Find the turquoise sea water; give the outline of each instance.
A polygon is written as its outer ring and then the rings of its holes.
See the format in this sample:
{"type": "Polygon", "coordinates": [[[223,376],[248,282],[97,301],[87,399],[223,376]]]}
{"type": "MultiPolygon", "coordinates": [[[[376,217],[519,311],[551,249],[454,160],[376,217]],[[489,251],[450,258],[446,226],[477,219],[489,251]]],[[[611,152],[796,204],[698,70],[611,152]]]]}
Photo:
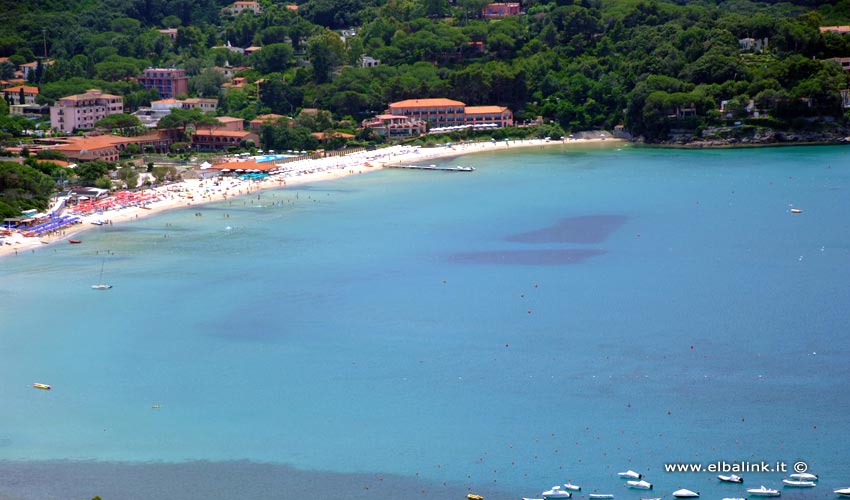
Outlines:
{"type": "MultiPolygon", "coordinates": [[[[0,258],[0,406],[0,498],[75,498],[113,492],[113,497],[234,498],[233,486],[255,498],[326,498],[328,488],[338,488],[352,498],[459,498],[469,490],[494,498],[536,497],[551,486],[569,481],[626,500],[665,495],[683,486],[713,498],[745,496],[742,486],[718,484],[713,473],[664,473],[664,463],[729,461],[804,462],[823,479],[815,490],[785,491],[784,498],[833,497],[832,488],[850,486],[850,365],[850,308],[850,149],[833,147],[698,151],[651,149],[611,144],[592,148],[553,146],[463,157],[445,163],[476,166],[474,174],[389,170],[175,211],[81,234],[83,245],[46,245],[32,254],[0,258]],[[628,469],[644,473],[656,488],[652,493],[627,491],[616,473],[628,469]],[[93,291],[102,264],[112,291],[93,291]],[[33,390],[32,381],[53,384],[52,391],[33,390]],[[198,483],[221,485],[199,494],[198,483]],[[286,475],[291,482],[264,483],[286,475]]],[[[744,487],[781,486],[782,473],[749,473],[744,487]]]]}

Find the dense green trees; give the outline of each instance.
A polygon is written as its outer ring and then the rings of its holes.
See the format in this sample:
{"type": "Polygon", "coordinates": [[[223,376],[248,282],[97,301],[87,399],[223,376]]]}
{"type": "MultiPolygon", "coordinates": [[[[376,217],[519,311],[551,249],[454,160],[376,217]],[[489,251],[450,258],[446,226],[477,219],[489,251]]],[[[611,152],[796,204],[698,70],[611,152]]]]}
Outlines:
{"type": "MultiPolygon", "coordinates": [[[[448,2],[441,0],[307,0],[295,12],[280,3],[262,2],[264,13],[220,17],[227,0],[70,0],[66,2],[41,2],[32,10],[10,3],[9,22],[0,26],[0,55],[9,57],[9,64],[0,64],[0,72],[9,73],[9,65],[33,61],[46,53],[57,62],[40,70],[41,102],[48,104],[60,96],[95,88],[124,96],[129,111],[158,97],[141,89],[131,78],[147,66],[182,66],[191,74],[190,95],[220,98],[220,112],[247,118],[270,112],[292,116],[301,108],[329,109],[338,120],[348,115],[357,120],[383,110],[389,102],[412,97],[451,97],[472,105],[495,104],[511,107],[518,121],[544,116],[568,131],[621,124],[650,140],[662,140],[669,130],[721,124],[728,118],[718,113],[722,102],[732,103],[737,119],[754,107],[791,127],[799,117],[843,118],[838,91],[848,85],[846,74],[826,58],[850,56],[850,36],[819,32],[820,24],[850,24],[850,0],[770,2],[727,0],[721,3],[698,0],[533,0],[523,3],[524,15],[501,19],[482,19],[483,0],[448,2]],[[224,78],[212,66],[251,65],[248,86],[219,93],[224,78]],[[247,57],[222,47],[229,42],[235,47],[259,45],[264,48],[247,57]],[[382,60],[380,67],[364,69],[357,67],[362,54],[382,60]],[[176,41],[157,31],[164,26],[177,28],[176,41]],[[751,48],[738,42],[749,37],[768,46],[751,48]]],[[[22,124],[6,120],[0,127],[14,134],[22,124]]]]}
{"type": "Polygon", "coordinates": [[[22,210],[33,209],[43,210],[47,208],[49,199],[54,187],[54,182],[51,177],[29,166],[11,162],[0,162],[0,217],[14,217],[19,216],[22,210]]]}

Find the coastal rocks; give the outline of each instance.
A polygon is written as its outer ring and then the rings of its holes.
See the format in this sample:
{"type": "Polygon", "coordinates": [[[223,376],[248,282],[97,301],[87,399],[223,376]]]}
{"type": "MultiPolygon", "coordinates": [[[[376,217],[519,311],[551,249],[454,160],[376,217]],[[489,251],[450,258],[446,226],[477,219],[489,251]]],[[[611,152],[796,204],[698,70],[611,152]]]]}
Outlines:
{"type": "Polygon", "coordinates": [[[671,131],[669,138],[657,144],[664,145],[699,148],[708,148],[762,145],[842,143],[850,142],[850,131],[841,127],[836,127],[826,130],[798,131],[786,131],[748,125],[739,125],[724,127],[707,127],[701,130],[677,130],[671,131]]]}

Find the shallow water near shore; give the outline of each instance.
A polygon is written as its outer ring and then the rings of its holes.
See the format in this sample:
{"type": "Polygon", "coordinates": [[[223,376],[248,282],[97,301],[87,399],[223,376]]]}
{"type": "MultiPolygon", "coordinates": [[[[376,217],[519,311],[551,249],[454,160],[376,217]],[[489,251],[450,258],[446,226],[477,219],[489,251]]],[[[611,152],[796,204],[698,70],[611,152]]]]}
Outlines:
{"type": "Polygon", "coordinates": [[[830,146],[712,151],[664,150],[610,145],[603,147],[548,147],[472,155],[444,162],[475,166],[472,173],[391,170],[201,205],[79,234],[82,245],[48,244],[33,254],[0,258],[0,354],[0,499],[83,498],[110,492],[112,498],[326,498],[329,491],[356,498],[461,498],[468,490],[494,498],[536,497],[551,486],[569,481],[625,500],[668,495],[680,487],[702,492],[703,498],[745,497],[744,487],[781,486],[782,473],[745,474],[745,486],[718,484],[713,473],[664,473],[663,464],[756,461],[806,463],[822,478],[817,489],[782,492],[789,498],[833,497],[832,488],[850,486],[849,366],[850,282],[850,149],[830,146]],[[646,474],[654,492],[626,491],[616,472],[628,469],[646,474]],[[111,291],[94,291],[102,265],[111,291]],[[32,382],[51,383],[51,391],[33,390],[32,382]],[[199,491],[197,483],[220,485],[199,491]]]}

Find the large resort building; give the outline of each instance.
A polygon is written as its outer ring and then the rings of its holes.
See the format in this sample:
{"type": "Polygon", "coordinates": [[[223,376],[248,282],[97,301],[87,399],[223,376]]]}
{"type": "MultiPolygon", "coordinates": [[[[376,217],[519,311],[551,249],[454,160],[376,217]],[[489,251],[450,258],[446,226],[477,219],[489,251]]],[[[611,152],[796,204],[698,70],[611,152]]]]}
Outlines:
{"type": "Polygon", "coordinates": [[[146,90],[156,89],[159,91],[160,97],[164,99],[175,98],[179,95],[184,95],[188,94],[188,78],[185,69],[177,68],[148,68],[144,70],[143,76],[137,78],[137,81],[144,86],[146,90]]]}
{"type": "Polygon", "coordinates": [[[443,98],[428,98],[424,99],[412,99],[391,103],[386,113],[362,122],[362,127],[368,127],[384,137],[400,137],[408,135],[416,135],[423,132],[426,125],[432,130],[456,127],[500,128],[513,125],[513,116],[510,109],[500,106],[466,106],[464,102],[443,98]]]}
{"type": "Polygon", "coordinates": [[[92,129],[97,122],[109,115],[123,113],[123,100],[120,96],[105,94],[100,90],[90,89],[86,93],[59,98],[50,110],[51,127],[69,134],[76,129],[92,129]]]}

